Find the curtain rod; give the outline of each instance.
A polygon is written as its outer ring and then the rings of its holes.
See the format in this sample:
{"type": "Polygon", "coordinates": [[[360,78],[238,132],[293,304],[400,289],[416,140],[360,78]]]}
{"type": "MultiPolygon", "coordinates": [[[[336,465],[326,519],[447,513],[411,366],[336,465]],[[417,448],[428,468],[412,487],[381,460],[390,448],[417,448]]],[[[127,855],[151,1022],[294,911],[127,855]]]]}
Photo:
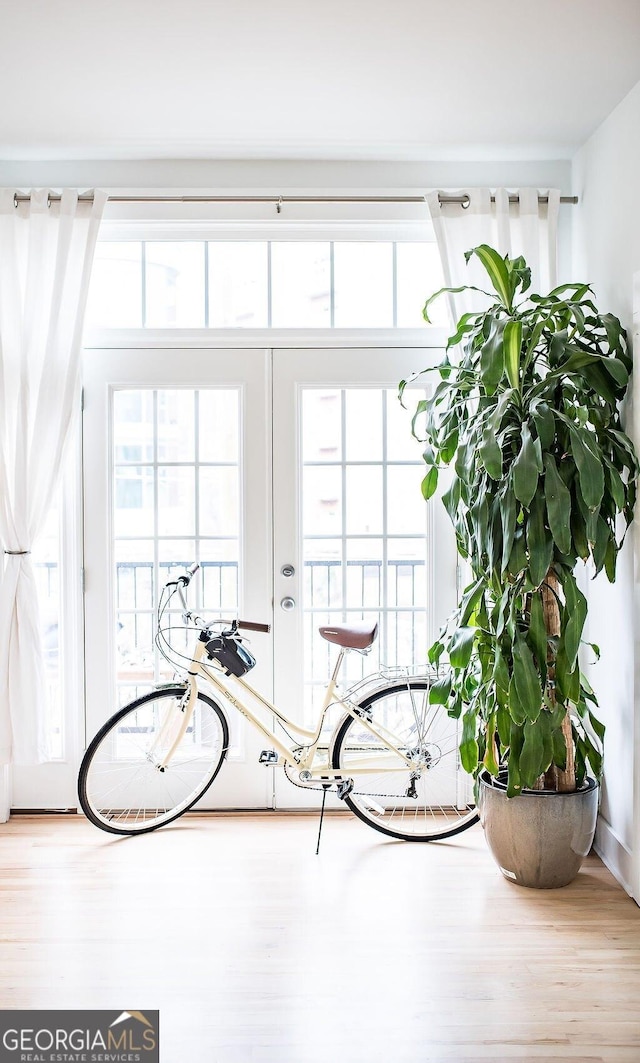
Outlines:
{"type": "MultiPolygon", "coordinates": [[[[262,196],[237,196],[191,195],[174,196],[168,195],[140,195],[120,196],[109,196],[110,203],[274,203],[279,214],[283,205],[290,203],[352,203],[373,204],[396,203],[416,204],[425,202],[425,196],[278,196],[274,195],[262,196]]],[[[441,204],[456,203],[463,205],[468,203],[468,196],[440,194],[439,199],[441,204]]],[[[560,204],[578,204],[578,196],[560,196],[560,204]]],[[[16,205],[20,202],[27,202],[31,197],[27,194],[16,194],[14,198],[16,205]]],[[[90,194],[78,196],[81,202],[91,202],[94,197],[90,194]]],[[[519,196],[512,193],[509,197],[509,203],[519,203],[519,196]]],[[[51,192],[49,201],[60,201],[60,195],[51,192]]],[[[548,202],[548,196],[540,195],[537,200],[542,203],[548,202]]],[[[495,202],[495,196],[491,196],[491,202],[495,202]]]]}

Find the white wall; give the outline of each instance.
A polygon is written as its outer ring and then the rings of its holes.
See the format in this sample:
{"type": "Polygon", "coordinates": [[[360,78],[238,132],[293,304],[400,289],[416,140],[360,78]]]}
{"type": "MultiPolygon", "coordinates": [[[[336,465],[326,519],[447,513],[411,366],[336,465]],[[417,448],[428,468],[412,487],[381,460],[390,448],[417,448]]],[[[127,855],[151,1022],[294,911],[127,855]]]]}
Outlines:
{"type": "MultiPolygon", "coordinates": [[[[624,886],[640,901],[640,820],[636,778],[640,765],[638,735],[640,730],[638,696],[640,690],[639,653],[640,625],[634,603],[640,588],[634,562],[640,539],[635,528],[619,558],[617,582],[612,587],[603,576],[590,585],[589,637],[602,647],[601,662],[593,668],[592,681],[601,704],[601,715],[607,725],[603,795],[596,847],[624,886]]],[[[615,312],[631,334],[633,323],[633,274],[640,269],[640,202],[636,193],[640,171],[640,82],[584,145],[573,160],[574,193],[581,199],[574,215],[574,248],[573,279],[592,282],[599,310],[615,312]]],[[[640,407],[637,379],[634,383],[635,418],[627,409],[627,429],[639,439],[633,425],[640,407]]]]}

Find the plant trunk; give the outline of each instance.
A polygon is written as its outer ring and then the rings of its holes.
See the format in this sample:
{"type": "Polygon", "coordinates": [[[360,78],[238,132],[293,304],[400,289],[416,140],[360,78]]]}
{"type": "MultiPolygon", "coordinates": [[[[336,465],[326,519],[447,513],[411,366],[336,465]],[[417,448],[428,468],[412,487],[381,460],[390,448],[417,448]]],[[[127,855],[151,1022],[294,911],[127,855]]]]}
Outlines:
{"type": "MultiPolygon", "coordinates": [[[[566,750],[566,765],[564,770],[552,764],[547,772],[540,779],[540,788],[549,789],[561,792],[572,792],[576,790],[574,748],[570,715],[567,709],[562,726],[566,750]]],[[[560,634],[560,612],[558,603],[559,581],[554,569],[550,568],[541,588],[542,599],[547,636],[557,638],[560,634]]],[[[549,649],[547,658],[548,678],[555,681],[555,668],[553,651],[549,649]]],[[[549,685],[550,698],[555,702],[555,686],[553,682],[549,685]]]]}

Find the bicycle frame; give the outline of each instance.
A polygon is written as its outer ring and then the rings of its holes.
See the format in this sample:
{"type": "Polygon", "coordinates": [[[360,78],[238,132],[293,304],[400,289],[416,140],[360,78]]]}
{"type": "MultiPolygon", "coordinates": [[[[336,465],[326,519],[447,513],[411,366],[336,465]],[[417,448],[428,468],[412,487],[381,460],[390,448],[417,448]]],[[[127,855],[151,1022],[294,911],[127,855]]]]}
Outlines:
{"type": "MultiPolygon", "coordinates": [[[[315,730],[310,730],[291,720],[272,703],[240,677],[229,676],[205,662],[206,645],[198,639],[188,670],[188,693],[186,702],[181,707],[183,719],[175,737],[158,766],[161,770],[169,764],[189,725],[198,694],[197,677],[208,682],[267,738],[279,755],[277,766],[288,765],[299,771],[308,771],[310,779],[336,782],[344,778],[343,773],[330,767],[328,763],[314,764],[327,712],[332,705],[339,705],[351,716],[358,719],[364,727],[381,740],[394,755],[394,763],[386,768],[379,758],[367,760],[366,755],[355,765],[349,767],[349,777],[373,771],[378,773],[398,771],[398,758],[412,769],[412,762],[395,744],[392,735],[383,728],[374,725],[348,701],[335,696],[337,679],[345,653],[341,648],[326,691],[315,730]],[[258,702],[264,712],[274,715],[281,724],[301,738],[299,746],[291,747],[282,742],[273,730],[241,696],[237,697],[229,688],[231,679],[239,686],[242,692],[258,702]]],[[[165,731],[162,727],[154,744],[160,743],[165,731]]]]}

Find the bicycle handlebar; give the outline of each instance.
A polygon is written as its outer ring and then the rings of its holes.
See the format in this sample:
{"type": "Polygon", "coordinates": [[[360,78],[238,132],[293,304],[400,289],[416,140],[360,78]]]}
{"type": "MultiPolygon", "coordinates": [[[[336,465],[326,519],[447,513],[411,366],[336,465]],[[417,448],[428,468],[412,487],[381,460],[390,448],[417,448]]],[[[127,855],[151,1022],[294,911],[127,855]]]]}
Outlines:
{"type": "MultiPolygon", "coordinates": [[[[169,581],[165,586],[176,586],[181,599],[184,612],[189,612],[184,594],[182,589],[188,587],[193,577],[200,568],[200,562],[194,562],[184,573],[175,580],[169,581]]],[[[270,633],[270,625],[262,623],[239,620],[232,621],[220,621],[234,626],[238,629],[241,629],[264,633],[270,633]]]]}

